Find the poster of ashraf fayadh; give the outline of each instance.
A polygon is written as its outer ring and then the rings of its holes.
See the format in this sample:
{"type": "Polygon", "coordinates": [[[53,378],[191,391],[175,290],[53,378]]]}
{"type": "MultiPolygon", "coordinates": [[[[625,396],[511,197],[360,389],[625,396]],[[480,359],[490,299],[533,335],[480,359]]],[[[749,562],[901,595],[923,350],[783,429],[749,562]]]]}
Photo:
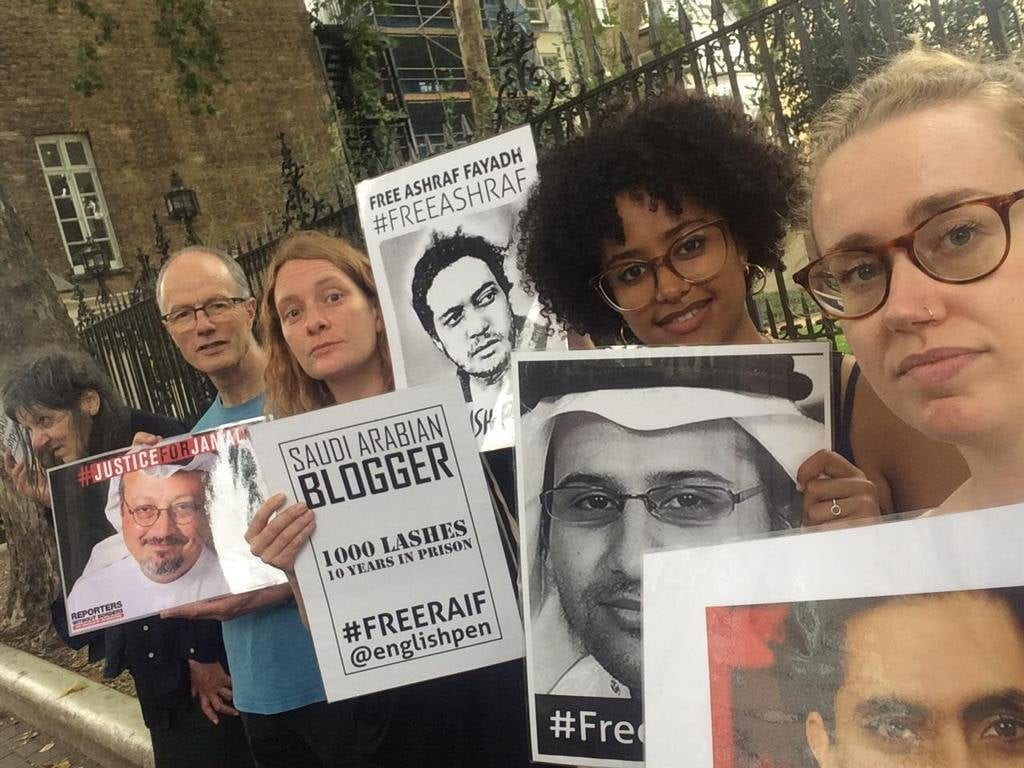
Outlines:
{"type": "Polygon", "coordinates": [[[126,622],[177,606],[232,593],[240,593],[285,582],[284,574],[253,557],[243,534],[266,494],[249,438],[250,424],[240,424],[160,442],[155,445],[118,450],[48,470],[48,475],[69,631],[73,635],[126,622]],[[108,534],[97,540],[95,532],[105,528],[108,534]]]}
{"type": "Polygon", "coordinates": [[[477,447],[466,418],[467,405],[454,381],[424,385],[261,424],[252,437],[269,486],[306,506],[315,513],[316,529],[296,560],[295,570],[328,700],[339,700],[501,663],[524,656],[522,627],[511,574],[477,447]]]}
{"type": "Polygon", "coordinates": [[[800,526],[802,501],[794,480],[800,464],[818,450],[831,447],[831,386],[827,344],[802,343],[711,347],[616,350],[518,355],[516,377],[520,416],[516,445],[533,754],[536,760],[577,765],[637,766],[643,759],[644,734],[641,669],[641,555],[663,547],[703,545],[800,526]]]}
{"type": "Polygon", "coordinates": [[[517,215],[536,176],[536,156],[530,128],[526,126],[431,158],[359,184],[356,193],[367,249],[378,286],[398,388],[453,378],[459,382],[466,401],[472,403],[468,418],[481,451],[503,448],[513,445],[514,413],[511,394],[511,359],[514,350],[565,349],[564,337],[541,312],[539,304],[524,292],[521,277],[515,263],[517,215]]]}
{"type": "Polygon", "coordinates": [[[1023,505],[842,527],[805,536],[779,536],[731,544],[646,554],[643,563],[645,713],[648,727],[647,764],[653,768],[942,768],[1018,768],[1024,764],[1024,587],[1019,558],[1024,545],[1023,505]]]}

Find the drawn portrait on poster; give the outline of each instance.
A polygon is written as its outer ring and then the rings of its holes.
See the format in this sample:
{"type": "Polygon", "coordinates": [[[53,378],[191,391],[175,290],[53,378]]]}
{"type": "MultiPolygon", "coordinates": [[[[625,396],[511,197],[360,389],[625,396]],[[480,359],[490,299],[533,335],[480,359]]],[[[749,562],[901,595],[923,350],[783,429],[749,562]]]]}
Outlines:
{"type": "Polygon", "coordinates": [[[518,356],[516,373],[520,408],[517,453],[530,700],[535,759],[577,765],[635,765],[643,760],[643,720],[641,698],[641,555],[648,549],[708,544],[800,526],[802,500],[794,479],[799,465],[814,452],[830,446],[831,404],[827,346],[789,345],[601,351],[518,356]]]}
{"type": "Polygon", "coordinates": [[[536,176],[536,157],[530,130],[526,127],[455,150],[357,185],[357,197],[368,250],[381,293],[380,300],[389,338],[397,386],[411,386],[453,378],[457,381],[470,408],[470,423],[482,451],[512,446],[515,419],[511,390],[512,352],[566,347],[564,337],[526,291],[515,260],[518,213],[536,176]]]}
{"type": "Polygon", "coordinates": [[[265,497],[246,426],[234,426],[158,443],[154,446],[115,451],[49,470],[48,476],[53,504],[56,535],[70,634],[77,634],[151,615],[176,606],[285,582],[284,575],[250,554],[244,535],[250,518],[265,497]],[[93,526],[71,525],[70,517],[85,515],[93,518],[93,526]],[[107,536],[82,540],[77,534],[106,530],[107,536]]]}
{"type": "Polygon", "coordinates": [[[508,563],[476,445],[465,416],[467,406],[456,383],[447,380],[262,424],[252,434],[268,484],[315,511],[317,528],[297,559],[295,568],[328,701],[344,699],[522,658],[523,652],[521,621],[508,563]]]}
{"type": "Polygon", "coordinates": [[[1013,555],[1024,542],[1018,521],[1024,509],[1018,506],[941,518],[925,518],[824,532],[813,537],[785,537],[689,552],[664,552],[646,556],[644,566],[644,654],[645,700],[650,731],[648,765],[676,767],[681,750],[698,749],[691,764],[700,768],[895,768],[911,765],[1024,766],[1024,587],[1013,555]]]}

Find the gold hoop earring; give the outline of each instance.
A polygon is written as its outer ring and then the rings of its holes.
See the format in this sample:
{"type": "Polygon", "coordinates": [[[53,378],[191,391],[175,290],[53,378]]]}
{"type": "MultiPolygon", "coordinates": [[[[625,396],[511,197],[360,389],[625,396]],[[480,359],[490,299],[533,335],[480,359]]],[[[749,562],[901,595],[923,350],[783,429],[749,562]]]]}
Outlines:
{"type": "Polygon", "coordinates": [[[748,292],[750,296],[755,296],[763,292],[767,284],[767,273],[765,269],[757,264],[746,263],[744,270],[744,274],[749,275],[753,269],[754,275],[748,282],[748,292]]]}
{"type": "Polygon", "coordinates": [[[623,346],[628,346],[636,344],[638,342],[628,340],[626,336],[626,327],[624,322],[620,323],[620,327],[618,336],[620,341],[623,346]]]}

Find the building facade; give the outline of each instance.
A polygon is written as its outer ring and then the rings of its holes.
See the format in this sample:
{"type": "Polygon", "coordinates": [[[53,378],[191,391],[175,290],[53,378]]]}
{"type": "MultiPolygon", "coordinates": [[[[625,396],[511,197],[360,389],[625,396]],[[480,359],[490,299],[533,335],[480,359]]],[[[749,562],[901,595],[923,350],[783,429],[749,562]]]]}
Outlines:
{"type": "Polygon", "coordinates": [[[155,40],[156,4],[99,0],[93,5],[112,14],[117,24],[110,41],[98,48],[104,87],[88,98],[72,89],[80,44],[96,35],[92,25],[63,3],[50,13],[44,3],[0,0],[0,105],[0,173],[39,256],[58,283],[79,277],[89,294],[95,289],[82,264],[82,253],[89,238],[107,253],[113,273],[108,283],[115,291],[132,285],[138,270],[137,250],[153,253],[154,211],[166,229],[172,248],[183,245],[183,231],[168,219],[164,197],[174,170],[196,194],[201,212],[193,225],[202,241],[216,246],[247,230],[278,227],[284,206],[279,133],[284,133],[297,158],[306,165],[306,186],[324,192],[346,176],[337,123],[307,12],[301,0],[224,0],[212,6],[213,19],[224,42],[226,83],[217,86],[213,97],[218,113],[196,115],[178,97],[170,50],[155,40]]]}

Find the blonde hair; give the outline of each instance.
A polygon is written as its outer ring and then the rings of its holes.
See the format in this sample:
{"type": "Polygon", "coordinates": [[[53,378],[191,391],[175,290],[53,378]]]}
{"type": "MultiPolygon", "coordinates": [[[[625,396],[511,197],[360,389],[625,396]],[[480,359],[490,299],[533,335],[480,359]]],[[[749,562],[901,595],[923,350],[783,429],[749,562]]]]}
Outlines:
{"type": "Polygon", "coordinates": [[[972,61],[950,53],[918,46],[896,57],[881,69],[831,99],[811,124],[809,136],[812,175],[816,174],[826,159],[854,135],[892,119],[925,108],[953,102],[973,100],[995,106],[1003,118],[1008,136],[1024,151],[1024,73],[1018,63],[1011,61],[972,61]]]}
{"type": "MultiPolygon", "coordinates": [[[[360,289],[371,303],[379,308],[378,295],[370,264],[366,255],[345,240],[314,231],[302,231],[286,236],[277,247],[265,271],[264,278],[265,290],[261,303],[261,322],[263,342],[268,361],[264,376],[266,384],[266,411],[280,417],[303,413],[334,404],[335,400],[324,382],[310,377],[301,367],[285,341],[275,302],[275,283],[282,265],[295,260],[325,260],[337,267],[360,289]]],[[[387,392],[393,389],[393,374],[389,349],[385,331],[378,332],[377,349],[385,375],[387,392]]]]}
{"type": "MultiPolygon", "coordinates": [[[[925,48],[919,45],[898,56],[879,70],[832,98],[814,119],[809,129],[809,169],[808,186],[812,186],[823,165],[834,152],[855,135],[893,119],[923,109],[953,102],[972,101],[994,107],[1004,123],[1004,134],[1024,153],[1024,74],[1018,62],[969,60],[947,52],[925,48]]],[[[806,222],[810,222],[810,194],[806,222]]]]}

